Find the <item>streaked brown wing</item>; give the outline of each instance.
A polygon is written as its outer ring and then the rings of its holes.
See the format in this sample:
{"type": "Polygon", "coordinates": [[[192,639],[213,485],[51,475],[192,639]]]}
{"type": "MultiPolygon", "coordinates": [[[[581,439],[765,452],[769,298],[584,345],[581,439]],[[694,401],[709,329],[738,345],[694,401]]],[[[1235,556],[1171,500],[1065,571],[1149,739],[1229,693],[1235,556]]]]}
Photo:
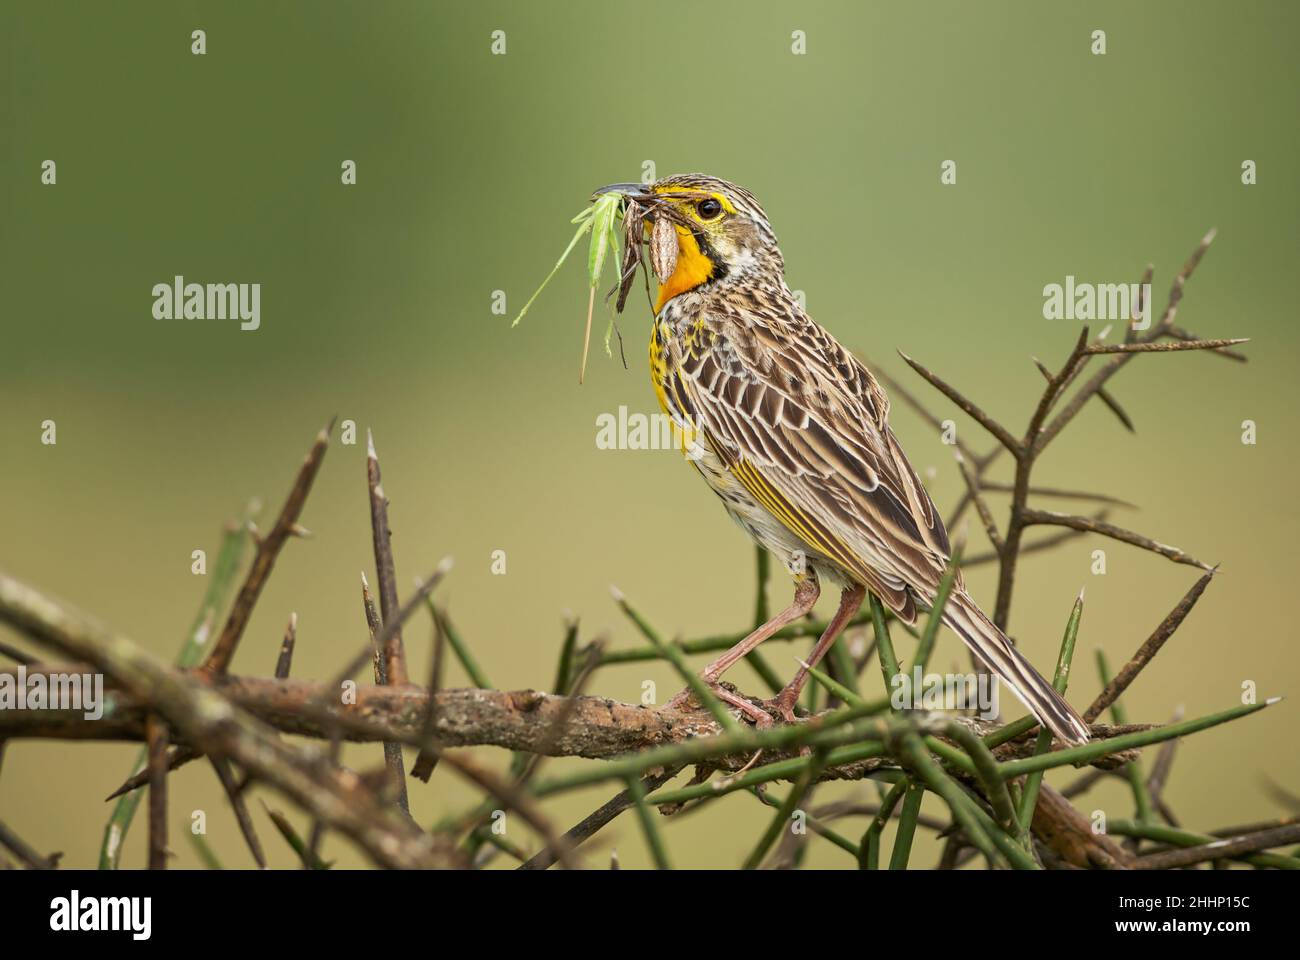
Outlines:
{"type": "Polygon", "coordinates": [[[680,350],[668,385],[676,405],[690,416],[742,484],[777,519],[816,550],[833,559],[910,620],[915,612],[906,588],[913,587],[927,602],[933,595],[949,551],[947,537],[937,511],[887,425],[888,399],[869,372],[825,331],[804,316],[793,334],[764,324],[741,326],[725,317],[708,322],[680,350]]]}

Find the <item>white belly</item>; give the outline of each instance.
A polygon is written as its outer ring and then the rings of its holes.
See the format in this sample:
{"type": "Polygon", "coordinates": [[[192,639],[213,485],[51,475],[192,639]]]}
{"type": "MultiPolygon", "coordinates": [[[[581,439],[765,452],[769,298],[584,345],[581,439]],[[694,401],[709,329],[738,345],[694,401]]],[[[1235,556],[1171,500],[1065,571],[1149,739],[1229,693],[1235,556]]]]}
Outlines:
{"type": "Polygon", "coordinates": [[[710,449],[706,449],[689,458],[713,491],[719,496],[731,517],[755,542],[775,555],[789,573],[798,580],[812,573],[842,585],[850,582],[834,562],[810,546],[771,515],[726,468],[720,458],[710,449]]]}

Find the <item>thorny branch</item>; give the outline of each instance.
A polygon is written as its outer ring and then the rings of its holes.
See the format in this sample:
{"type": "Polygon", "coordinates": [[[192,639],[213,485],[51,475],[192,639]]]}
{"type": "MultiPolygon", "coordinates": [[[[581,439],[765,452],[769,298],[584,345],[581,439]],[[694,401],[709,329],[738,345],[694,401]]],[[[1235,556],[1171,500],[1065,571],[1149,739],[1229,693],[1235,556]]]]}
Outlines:
{"type": "MultiPolygon", "coordinates": [[[[427,724],[431,699],[425,688],[357,685],[354,703],[335,712],[320,709],[323,684],[304,680],[283,680],[229,675],[213,682],[210,689],[252,719],[285,734],[329,740],[336,727],[344,739],[354,742],[396,742],[443,751],[457,747],[494,746],[539,756],[568,756],[610,760],[653,748],[714,738],[722,731],[715,718],[705,709],[672,710],[619,702],[596,696],[561,696],[532,690],[506,691],[472,688],[439,690],[433,697],[433,724],[427,724]]],[[[137,741],[145,737],[149,703],[127,689],[113,690],[112,716],[90,721],[77,711],[8,711],[0,714],[0,738],[137,741]]],[[[721,770],[738,770],[752,759],[751,750],[710,754],[709,763],[721,770]]],[[[1002,760],[1032,755],[1032,740],[1022,736],[999,745],[996,752],[1002,760]]],[[[1157,728],[1153,725],[1093,724],[1098,739],[1157,728]]],[[[826,769],[823,779],[856,779],[880,763],[826,769]]],[[[85,668],[75,664],[55,664],[28,671],[27,677],[54,677],[85,668]]],[[[764,754],[765,761],[799,756],[798,749],[772,748],[764,754]]],[[[1113,768],[1133,757],[1131,750],[1097,761],[1104,768],[1113,768]]],[[[996,725],[972,719],[965,724],[983,735],[996,725]]],[[[194,755],[178,747],[178,767],[194,755]]],[[[129,788],[149,782],[138,774],[126,783],[129,788]]],[[[802,721],[815,727],[827,710],[802,721]]],[[[178,672],[178,681],[190,680],[194,673],[178,672]]],[[[0,669],[0,676],[13,675],[13,670],[0,669]]]]}

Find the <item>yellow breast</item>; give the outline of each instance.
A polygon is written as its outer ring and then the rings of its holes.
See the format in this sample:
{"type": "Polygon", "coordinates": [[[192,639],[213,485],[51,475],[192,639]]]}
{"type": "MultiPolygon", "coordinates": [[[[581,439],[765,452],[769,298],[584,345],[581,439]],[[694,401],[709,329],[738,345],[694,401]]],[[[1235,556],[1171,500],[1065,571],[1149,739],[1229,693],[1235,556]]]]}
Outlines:
{"type": "Polygon", "coordinates": [[[663,338],[667,333],[661,329],[661,322],[657,320],[653,323],[649,347],[650,370],[652,382],[661,410],[666,413],[671,414],[666,393],[666,386],[668,375],[668,367],[663,338]]]}

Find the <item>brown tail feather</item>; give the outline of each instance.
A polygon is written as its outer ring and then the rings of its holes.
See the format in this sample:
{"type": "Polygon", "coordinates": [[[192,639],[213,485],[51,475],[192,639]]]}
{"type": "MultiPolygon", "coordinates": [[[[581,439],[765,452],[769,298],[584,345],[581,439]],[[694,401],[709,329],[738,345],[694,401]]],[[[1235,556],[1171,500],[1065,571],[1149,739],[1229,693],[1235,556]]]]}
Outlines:
{"type": "Polygon", "coordinates": [[[1080,716],[1012,644],[1002,631],[986,616],[971,597],[963,591],[956,591],[950,597],[944,611],[944,622],[957,633],[980,660],[1005,683],[1030,711],[1057,736],[1065,741],[1076,744],[1088,742],[1090,730],[1080,716]]]}

